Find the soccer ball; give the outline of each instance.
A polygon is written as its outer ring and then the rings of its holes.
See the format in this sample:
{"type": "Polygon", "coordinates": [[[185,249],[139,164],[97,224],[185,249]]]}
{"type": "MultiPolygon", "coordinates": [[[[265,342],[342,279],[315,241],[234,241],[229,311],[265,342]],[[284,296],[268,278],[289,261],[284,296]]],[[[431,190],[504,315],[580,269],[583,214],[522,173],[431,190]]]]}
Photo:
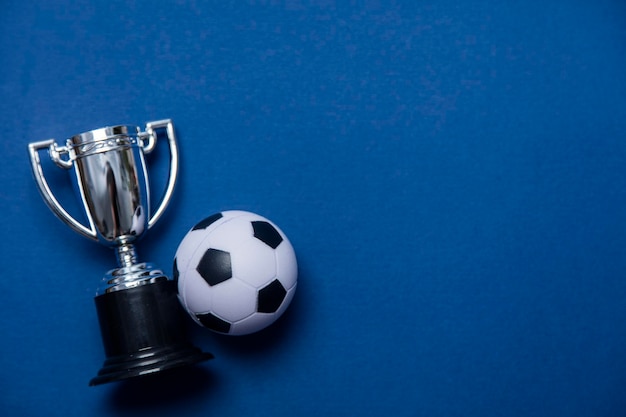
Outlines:
{"type": "Polygon", "coordinates": [[[243,335],[258,331],[268,326],[281,316],[292,300],[297,284],[297,264],[294,250],[284,233],[275,225],[264,217],[246,211],[225,211],[210,216],[196,224],[181,241],[174,259],[173,276],[177,282],[180,302],[195,322],[202,326],[219,333],[231,335],[243,335]]]}

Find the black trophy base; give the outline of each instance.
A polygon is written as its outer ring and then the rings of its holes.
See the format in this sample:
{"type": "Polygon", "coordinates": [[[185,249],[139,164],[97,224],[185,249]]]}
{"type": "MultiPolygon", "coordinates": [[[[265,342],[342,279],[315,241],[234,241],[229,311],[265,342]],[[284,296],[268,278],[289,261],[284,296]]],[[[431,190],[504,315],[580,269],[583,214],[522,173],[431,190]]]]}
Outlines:
{"type": "Polygon", "coordinates": [[[166,280],[100,295],[95,300],[106,357],[104,364],[96,376],[89,382],[91,386],[151,374],[165,370],[195,364],[213,358],[212,354],[203,352],[187,341],[181,309],[176,296],[176,282],[166,280]]]}

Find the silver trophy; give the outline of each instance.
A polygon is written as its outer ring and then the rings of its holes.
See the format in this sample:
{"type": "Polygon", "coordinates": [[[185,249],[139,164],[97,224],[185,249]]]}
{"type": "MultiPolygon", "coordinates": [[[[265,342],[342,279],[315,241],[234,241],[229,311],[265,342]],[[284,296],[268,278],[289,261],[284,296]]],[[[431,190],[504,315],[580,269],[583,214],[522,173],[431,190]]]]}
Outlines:
{"type": "Polygon", "coordinates": [[[73,136],[61,147],[52,139],[28,144],[32,170],[38,187],[45,201],[54,214],[72,229],[87,238],[114,249],[119,266],[106,273],[96,295],[95,300],[106,357],[104,364],[97,376],[90,381],[90,386],[147,374],[211,359],[212,355],[201,351],[187,341],[176,293],[176,283],[151,263],[138,262],[134,245],[139,238],[159,220],[171,198],[177,178],[178,166],[178,149],[173,125],[170,119],[147,123],[145,131],[136,126],[121,125],[93,130],[73,136]],[[68,170],[73,168],[75,173],[71,177],[87,218],[87,226],[77,220],[65,210],[55,197],[45,178],[40,159],[40,150],[48,150],[50,159],[59,167],[68,170]],[[153,151],[159,138],[167,136],[170,157],[169,176],[164,195],[155,210],[151,209],[150,190],[145,155],[153,151]]]}

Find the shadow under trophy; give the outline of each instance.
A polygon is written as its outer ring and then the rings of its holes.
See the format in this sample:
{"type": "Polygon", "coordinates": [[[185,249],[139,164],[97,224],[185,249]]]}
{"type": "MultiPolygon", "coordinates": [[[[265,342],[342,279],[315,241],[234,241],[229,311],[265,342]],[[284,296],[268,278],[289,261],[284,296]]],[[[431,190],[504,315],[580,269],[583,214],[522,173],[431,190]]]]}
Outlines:
{"type": "Polygon", "coordinates": [[[163,370],[196,363],[212,358],[212,354],[203,352],[188,341],[177,296],[176,283],[151,263],[138,262],[134,246],[135,242],[159,220],[171,198],[177,177],[178,167],[178,152],[173,124],[169,119],[147,123],[145,131],[136,126],[121,125],[93,130],[72,137],[61,147],[52,139],[29,144],[29,151],[34,177],[44,200],[55,215],[76,232],[115,250],[119,267],[111,270],[104,276],[102,285],[98,288],[95,301],[106,358],[97,376],[90,381],[90,386],[158,372],[163,370]],[[54,196],[43,173],[39,152],[48,149],[49,156],[56,165],[67,170],[74,168],[73,183],[84,208],[88,222],[87,226],[78,221],[65,210],[54,196]],[[163,134],[167,135],[170,155],[169,175],[164,196],[155,211],[151,210],[150,188],[144,155],[150,153],[163,134]]]}

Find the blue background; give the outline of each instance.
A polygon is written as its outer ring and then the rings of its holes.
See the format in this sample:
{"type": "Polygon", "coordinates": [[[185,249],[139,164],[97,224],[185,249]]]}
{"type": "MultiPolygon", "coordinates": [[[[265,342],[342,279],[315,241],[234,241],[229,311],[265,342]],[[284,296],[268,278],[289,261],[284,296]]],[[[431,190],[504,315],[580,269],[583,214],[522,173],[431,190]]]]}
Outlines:
{"type": "MultiPolygon", "coordinates": [[[[0,333],[0,411],[7,416],[86,416],[127,415],[242,416],[345,415],[374,416],[624,416],[626,409],[626,4],[620,0],[526,1],[328,1],[162,2],[75,1],[33,2],[4,0],[0,17],[1,228],[0,333]],[[45,206],[30,174],[27,143],[54,137],[60,143],[73,134],[113,124],[138,124],[161,118],[173,118],[181,145],[181,180],[166,215],[138,246],[140,256],[169,270],[178,243],[194,222],[220,210],[244,209],[269,217],[289,235],[299,257],[299,288],[291,308],[274,326],[253,336],[228,339],[188,323],[194,343],[215,354],[216,359],[195,369],[137,383],[87,387],[104,359],[92,297],[103,273],[116,265],[113,254],[69,231],[45,206]]],[[[80,213],[66,173],[46,162],[50,181],[69,210],[80,213]]],[[[168,151],[164,147],[148,160],[158,195],[168,151]]]]}

